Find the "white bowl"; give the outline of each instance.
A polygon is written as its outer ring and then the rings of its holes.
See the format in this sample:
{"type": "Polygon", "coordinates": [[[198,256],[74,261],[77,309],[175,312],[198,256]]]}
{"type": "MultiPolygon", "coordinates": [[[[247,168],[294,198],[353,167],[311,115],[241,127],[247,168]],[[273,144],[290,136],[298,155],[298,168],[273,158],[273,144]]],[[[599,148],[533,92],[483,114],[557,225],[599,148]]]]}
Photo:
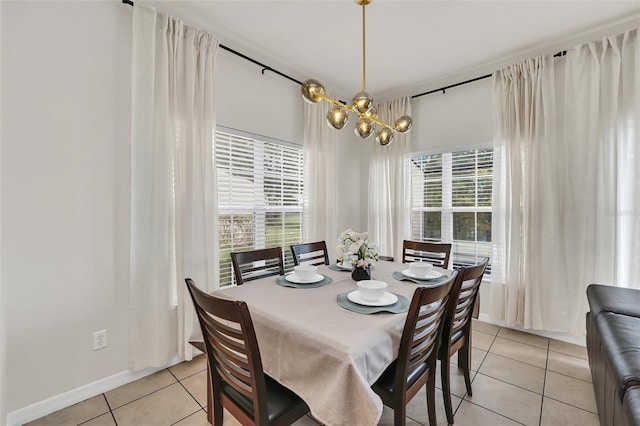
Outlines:
{"type": "Polygon", "coordinates": [[[364,280],[362,281],[358,281],[357,283],[359,290],[360,296],[364,299],[368,301],[374,302],[380,300],[386,292],[387,283],[381,281],[371,280],[364,280]]]}
{"type": "Polygon", "coordinates": [[[426,277],[431,270],[432,270],[433,266],[431,263],[427,262],[414,262],[409,264],[410,269],[413,274],[418,277],[426,277]]]}
{"type": "Polygon", "coordinates": [[[303,280],[309,280],[313,278],[316,274],[317,272],[317,267],[312,265],[299,265],[294,267],[294,272],[296,276],[303,280]]]}
{"type": "Polygon", "coordinates": [[[352,266],[352,260],[349,258],[345,257],[345,259],[344,257],[341,263],[341,266],[344,268],[351,268],[352,266]]]}

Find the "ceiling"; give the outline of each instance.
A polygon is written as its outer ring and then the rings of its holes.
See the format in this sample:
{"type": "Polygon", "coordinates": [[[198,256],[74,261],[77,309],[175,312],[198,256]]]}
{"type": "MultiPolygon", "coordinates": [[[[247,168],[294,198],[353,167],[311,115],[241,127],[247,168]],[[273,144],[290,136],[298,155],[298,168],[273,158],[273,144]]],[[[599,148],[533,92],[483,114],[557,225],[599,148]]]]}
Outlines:
{"type": "MultiPolygon", "coordinates": [[[[427,89],[437,88],[436,84],[460,81],[534,55],[569,48],[574,44],[640,26],[640,0],[626,1],[527,1],[523,0],[497,1],[476,0],[472,1],[428,1],[374,0],[366,9],[367,37],[367,89],[377,100],[394,95],[411,95],[427,89]]],[[[305,0],[271,1],[266,0],[202,1],[150,1],[159,8],[212,32],[225,44],[299,80],[315,78],[321,81],[329,93],[348,98],[362,87],[362,44],[361,8],[352,0],[305,0]]]]}

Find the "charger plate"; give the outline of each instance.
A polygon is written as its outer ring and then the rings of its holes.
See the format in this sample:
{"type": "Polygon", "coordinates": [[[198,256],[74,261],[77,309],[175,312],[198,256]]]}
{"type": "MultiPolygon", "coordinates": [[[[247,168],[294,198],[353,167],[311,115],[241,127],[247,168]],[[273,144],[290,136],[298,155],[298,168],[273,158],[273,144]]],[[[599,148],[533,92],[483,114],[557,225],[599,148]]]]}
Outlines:
{"type": "Polygon", "coordinates": [[[278,276],[276,279],[276,283],[281,286],[285,287],[298,288],[308,289],[309,288],[316,288],[324,286],[329,284],[333,282],[332,278],[322,274],[324,278],[320,281],[312,283],[297,283],[291,282],[286,280],[285,276],[278,276]]]}
{"type": "Polygon", "coordinates": [[[444,274],[437,278],[433,279],[427,279],[423,280],[415,278],[408,277],[399,271],[392,272],[392,277],[397,280],[402,281],[410,281],[419,284],[423,286],[434,286],[442,283],[448,280],[449,275],[444,274]]]}
{"type": "Polygon", "coordinates": [[[366,306],[354,303],[349,300],[347,296],[351,291],[348,292],[337,294],[337,304],[345,309],[356,313],[365,314],[373,314],[381,312],[398,313],[403,313],[408,311],[411,302],[405,297],[396,293],[392,293],[399,298],[397,302],[391,305],[383,306],[366,306]]]}

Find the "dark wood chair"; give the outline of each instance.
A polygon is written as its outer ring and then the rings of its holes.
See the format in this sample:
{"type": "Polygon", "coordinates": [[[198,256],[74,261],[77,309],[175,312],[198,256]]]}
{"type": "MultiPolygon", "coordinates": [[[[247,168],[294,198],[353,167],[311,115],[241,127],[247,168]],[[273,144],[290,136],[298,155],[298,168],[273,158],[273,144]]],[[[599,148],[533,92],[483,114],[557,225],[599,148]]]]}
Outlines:
{"type": "Polygon", "coordinates": [[[222,299],[199,290],[189,277],[185,281],[191,295],[203,334],[213,392],[213,425],[222,425],[224,407],[243,425],[290,425],[308,413],[309,409],[305,402],[294,393],[271,378],[263,372],[259,349],[251,317],[245,302],[222,299]]]}
{"type": "Polygon", "coordinates": [[[436,426],[435,395],[435,380],[438,345],[450,290],[457,276],[458,272],[453,272],[449,280],[441,285],[434,287],[419,287],[415,290],[404,327],[399,348],[398,358],[385,370],[377,381],[373,384],[372,388],[381,398],[383,403],[394,410],[394,425],[404,425],[406,417],[406,405],[426,383],[427,387],[427,402],[429,422],[431,426],[436,426]]]}
{"type": "Polygon", "coordinates": [[[403,245],[403,263],[409,263],[415,261],[425,261],[431,263],[435,266],[445,269],[449,266],[450,255],[451,251],[451,244],[443,243],[439,243],[421,242],[404,240],[403,245]]]}
{"type": "Polygon", "coordinates": [[[296,266],[301,264],[314,265],[329,265],[330,263],[327,248],[325,241],[320,241],[318,242],[294,245],[290,246],[293,257],[293,261],[296,266]]]}
{"type": "Polygon", "coordinates": [[[449,425],[454,423],[450,391],[450,358],[458,351],[458,365],[463,371],[466,388],[468,395],[472,396],[470,373],[472,351],[471,332],[472,318],[475,305],[477,301],[479,289],[489,259],[485,258],[480,264],[460,269],[456,281],[451,290],[450,298],[445,317],[438,357],[441,362],[441,370],[442,388],[446,415],[449,425]]]}
{"type": "Polygon", "coordinates": [[[237,285],[241,285],[246,282],[275,275],[284,275],[284,266],[281,247],[270,248],[241,252],[234,252],[230,254],[232,261],[236,283],[237,285]]]}

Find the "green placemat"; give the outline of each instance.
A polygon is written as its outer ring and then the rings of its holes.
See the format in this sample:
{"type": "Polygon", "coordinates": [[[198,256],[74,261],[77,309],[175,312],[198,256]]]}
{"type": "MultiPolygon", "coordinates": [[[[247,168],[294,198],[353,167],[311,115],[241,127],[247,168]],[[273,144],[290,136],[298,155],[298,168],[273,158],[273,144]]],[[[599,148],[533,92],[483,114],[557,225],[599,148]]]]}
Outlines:
{"type": "Polygon", "coordinates": [[[362,314],[372,314],[381,312],[398,313],[403,313],[408,311],[410,302],[407,298],[399,294],[393,293],[398,297],[398,301],[392,305],[384,306],[367,306],[354,303],[349,300],[346,296],[351,292],[346,292],[337,295],[337,302],[339,306],[350,311],[362,314]]]}
{"type": "Polygon", "coordinates": [[[344,272],[350,272],[353,270],[351,269],[343,269],[339,267],[334,263],[335,264],[332,264],[328,265],[328,268],[335,271],[344,272]]]}
{"type": "Polygon", "coordinates": [[[324,286],[333,282],[332,278],[327,276],[323,275],[324,279],[318,282],[305,284],[300,283],[295,283],[287,281],[284,276],[277,277],[276,282],[279,285],[284,287],[299,288],[315,288],[324,286]]]}
{"type": "Polygon", "coordinates": [[[403,274],[399,271],[392,272],[392,277],[397,280],[404,281],[410,281],[419,284],[423,286],[434,286],[442,283],[449,279],[448,275],[444,274],[440,277],[434,279],[424,280],[416,279],[408,277],[403,274]]]}

